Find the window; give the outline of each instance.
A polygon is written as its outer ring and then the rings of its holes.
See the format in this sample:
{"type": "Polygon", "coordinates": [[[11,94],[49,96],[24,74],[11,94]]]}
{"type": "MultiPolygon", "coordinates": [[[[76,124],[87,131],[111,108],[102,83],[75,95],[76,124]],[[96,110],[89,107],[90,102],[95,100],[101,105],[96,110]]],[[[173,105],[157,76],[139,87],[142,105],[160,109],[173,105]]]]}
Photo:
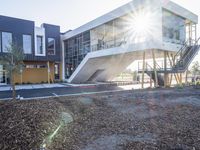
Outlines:
{"type": "Polygon", "coordinates": [[[23,35],[23,49],[25,54],[31,54],[32,52],[32,42],[31,35],[23,35]]]}
{"type": "Polygon", "coordinates": [[[48,55],[55,55],[55,39],[53,38],[48,38],[48,55]]]}
{"type": "Polygon", "coordinates": [[[47,66],[45,65],[26,65],[26,68],[31,69],[36,68],[40,69],[38,68],[47,68],[47,66]]]}
{"type": "Polygon", "coordinates": [[[2,37],[1,35],[2,35],[0,31],[0,52],[2,52],[2,39],[1,41],[2,37]]]}
{"type": "Polygon", "coordinates": [[[7,49],[10,45],[12,42],[12,33],[6,32],[2,32],[2,50],[3,52],[7,52],[8,50],[7,49]]]}
{"type": "Polygon", "coordinates": [[[37,36],[37,54],[39,55],[43,55],[44,54],[43,47],[43,37],[41,36],[37,36]]]}
{"type": "Polygon", "coordinates": [[[169,42],[179,44],[185,41],[186,39],[185,23],[185,19],[170,12],[165,10],[163,10],[163,38],[165,42],[169,42]]]}

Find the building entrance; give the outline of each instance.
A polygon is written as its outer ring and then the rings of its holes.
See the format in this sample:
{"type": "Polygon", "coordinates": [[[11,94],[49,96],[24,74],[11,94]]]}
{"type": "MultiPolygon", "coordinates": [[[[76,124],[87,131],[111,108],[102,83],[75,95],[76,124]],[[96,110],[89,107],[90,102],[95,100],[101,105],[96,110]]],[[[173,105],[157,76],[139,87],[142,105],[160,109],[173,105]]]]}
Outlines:
{"type": "Polygon", "coordinates": [[[1,64],[0,67],[0,85],[3,85],[8,83],[8,82],[7,79],[8,81],[6,74],[6,73],[3,66],[1,64]]]}

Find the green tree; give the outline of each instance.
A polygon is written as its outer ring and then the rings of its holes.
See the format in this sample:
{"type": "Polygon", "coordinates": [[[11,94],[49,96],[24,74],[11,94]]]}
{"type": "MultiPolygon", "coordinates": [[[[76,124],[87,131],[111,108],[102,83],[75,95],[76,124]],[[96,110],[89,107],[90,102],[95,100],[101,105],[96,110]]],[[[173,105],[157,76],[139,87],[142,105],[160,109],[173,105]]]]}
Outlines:
{"type": "Polygon", "coordinates": [[[16,94],[15,85],[14,76],[21,73],[23,69],[24,64],[23,62],[24,58],[24,54],[22,49],[16,44],[12,43],[14,44],[9,44],[9,45],[6,49],[7,53],[3,54],[5,55],[0,56],[0,64],[4,66],[7,74],[10,79],[10,83],[12,87],[12,94],[13,100],[16,100],[16,94]]]}
{"type": "Polygon", "coordinates": [[[198,61],[197,61],[195,62],[194,62],[191,68],[191,72],[194,77],[195,77],[200,74],[200,65],[198,61]]]}

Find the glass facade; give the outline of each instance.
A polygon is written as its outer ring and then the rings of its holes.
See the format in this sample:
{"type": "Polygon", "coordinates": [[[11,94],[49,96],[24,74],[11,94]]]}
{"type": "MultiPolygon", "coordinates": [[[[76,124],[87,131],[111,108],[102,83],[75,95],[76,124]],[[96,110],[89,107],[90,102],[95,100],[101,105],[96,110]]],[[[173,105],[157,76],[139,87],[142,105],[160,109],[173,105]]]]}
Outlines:
{"type": "Polygon", "coordinates": [[[92,51],[96,51],[109,48],[116,47],[117,47],[127,42],[127,41],[129,37],[129,26],[126,18],[129,16],[125,16],[111,21],[95,28],[91,30],[91,49],[92,51]]]}
{"type": "Polygon", "coordinates": [[[136,14],[130,13],[123,16],[110,21],[106,23],[96,27],[86,32],[71,38],[65,41],[65,50],[66,54],[65,58],[66,62],[66,78],[69,78],[81,62],[88,52],[92,52],[111,48],[120,46],[128,43],[131,44],[136,44],[150,42],[155,38],[156,39],[163,37],[163,41],[177,44],[181,44],[185,41],[186,37],[186,28],[184,19],[174,14],[167,11],[163,10],[163,16],[162,21],[158,19],[158,14],[155,13],[145,14],[146,12],[144,10],[140,12],[144,13],[139,15],[137,11],[136,14]],[[146,31],[137,31],[142,29],[138,26],[141,25],[147,28],[146,31]],[[161,29],[160,23],[163,24],[161,29]],[[145,18],[140,18],[144,15],[145,18]],[[145,24],[145,19],[147,24],[145,24]],[[162,35],[159,33],[163,33],[162,35]],[[141,21],[143,22],[138,22],[141,21]]]}
{"type": "MultiPolygon", "coordinates": [[[[138,12],[133,13],[133,12],[108,22],[91,30],[91,50],[94,51],[116,47],[118,47],[124,44],[128,43],[133,44],[137,44],[146,42],[149,40],[151,40],[152,34],[156,34],[154,33],[149,33],[148,30],[150,27],[147,25],[142,24],[142,26],[148,28],[143,30],[145,31],[138,31],[138,24],[141,19],[142,15],[139,15],[138,12]]],[[[144,12],[145,21],[141,22],[142,23],[146,21],[146,23],[154,27],[151,27],[151,30],[157,30],[157,24],[153,22],[155,22],[156,14],[152,13],[151,15],[147,14],[146,15],[144,10],[140,12],[144,12]]]]}
{"type": "Polygon", "coordinates": [[[65,52],[66,67],[65,65],[66,71],[66,78],[69,78],[81,62],[85,56],[86,56],[89,51],[90,53],[90,31],[88,31],[81,34],[69,39],[66,41],[65,42],[65,52]]]}
{"type": "Polygon", "coordinates": [[[69,78],[81,62],[88,52],[92,51],[96,51],[120,46],[128,42],[134,43],[145,42],[138,39],[142,38],[139,36],[133,37],[132,34],[132,28],[130,28],[131,14],[126,15],[108,22],[81,34],[80,34],[65,41],[65,52],[66,52],[65,56],[65,60],[66,64],[65,63],[66,74],[66,78],[69,78]]]}
{"type": "Polygon", "coordinates": [[[185,19],[182,18],[168,11],[164,10],[163,11],[163,40],[164,42],[168,42],[177,44],[181,44],[185,42],[186,38],[186,30],[185,19]]]}

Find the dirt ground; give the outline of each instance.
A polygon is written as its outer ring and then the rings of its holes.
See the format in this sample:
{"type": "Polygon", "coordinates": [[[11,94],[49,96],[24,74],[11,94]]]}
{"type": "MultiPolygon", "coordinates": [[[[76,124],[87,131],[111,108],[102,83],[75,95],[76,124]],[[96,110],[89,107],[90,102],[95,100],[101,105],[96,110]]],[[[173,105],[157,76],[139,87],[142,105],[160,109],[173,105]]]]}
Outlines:
{"type": "Polygon", "coordinates": [[[200,90],[189,87],[186,88],[159,89],[151,90],[138,90],[119,92],[78,97],[62,97],[49,100],[39,100],[10,102],[0,102],[0,150],[88,150],[200,150],[200,90]]]}

